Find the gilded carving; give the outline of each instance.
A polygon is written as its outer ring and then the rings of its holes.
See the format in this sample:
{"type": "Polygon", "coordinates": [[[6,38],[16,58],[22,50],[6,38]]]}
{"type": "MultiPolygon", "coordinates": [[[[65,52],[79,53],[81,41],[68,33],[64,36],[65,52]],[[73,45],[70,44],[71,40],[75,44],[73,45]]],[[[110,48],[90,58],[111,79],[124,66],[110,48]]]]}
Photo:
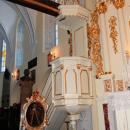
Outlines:
{"type": "Polygon", "coordinates": [[[124,7],[125,1],[123,0],[114,0],[113,2],[114,6],[118,9],[124,7]]]}
{"type": "Polygon", "coordinates": [[[117,10],[118,9],[124,7],[125,3],[125,0],[107,0],[107,2],[113,3],[113,4],[117,10]]]}
{"type": "Polygon", "coordinates": [[[80,69],[81,68],[81,64],[77,64],[77,69],[80,69]]]}
{"type": "Polygon", "coordinates": [[[27,103],[25,103],[23,107],[24,115],[23,121],[22,124],[24,128],[25,126],[25,129],[32,130],[37,130],[35,129],[39,130],[45,128],[46,125],[48,125],[48,119],[47,114],[46,114],[48,109],[48,105],[45,98],[41,96],[40,96],[38,91],[34,91],[31,97],[29,98],[27,98],[27,103]]]}
{"type": "Polygon", "coordinates": [[[118,51],[117,45],[118,41],[117,39],[118,35],[118,33],[116,29],[117,23],[116,24],[117,18],[115,16],[111,16],[109,20],[110,36],[110,38],[111,38],[113,42],[113,47],[115,55],[118,51]]]}
{"type": "Polygon", "coordinates": [[[109,80],[104,80],[104,86],[105,92],[112,92],[112,86],[110,78],[109,80]]]}
{"type": "Polygon", "coordinates": [[[91,15],[91,19],[90,23],[91,21],[90,25],[87,26],[88,40],[88,47],[89,49],[88,53],[90,60],[91,58],[96,67],[96,77],[98,78],[102,75],[104,74],[103,67],[103,62],[101,54],[101,50],[100,39],[100,30],[98,22],[98,15],[99,15],[97,10],[95,10],[91,15]]]}
{"type": "Polygon", "coordinates": [[[105,13],[107,10],[107,6],[105,2],[102,2],[96,5],[98,6],[96,8],[99,14],[105,13]]]}
{"type": "Polygon", "coordinates": [[[118,80],[116,81],[117,89],[115,90],[122,91],[124,90],[123,81],[123,80],[118,80]]]}

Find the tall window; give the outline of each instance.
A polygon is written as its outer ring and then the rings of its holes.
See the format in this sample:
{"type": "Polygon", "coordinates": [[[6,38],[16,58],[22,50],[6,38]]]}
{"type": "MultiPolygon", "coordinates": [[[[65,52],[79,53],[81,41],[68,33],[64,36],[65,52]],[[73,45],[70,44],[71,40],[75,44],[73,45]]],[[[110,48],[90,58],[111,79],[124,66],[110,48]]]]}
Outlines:
{"type": "Polygon", "coordinates": [[[6,44],[5,40],[3,40],[2,47],[2,53],[1,66],[1,72],[4,72],[6,67],[6,53],[7,55],[6,48],[6,44]]]}
{"type": "Polygon", "coordinates": [[[23,63],[23,50],[24,36],[25,25],[24,25],[23,21],[20,21],[18,25],[18,27],[16,37],[17,41],[16,42],[16,67],[19,68],[23,63]]]}
{"type": "Polygon", "coordinates": [[[58,25],[57,23],[55,27],[56,35],[56,45],[58,45],[59,41],[58,37],[59,39],[58,32],[58,25]]]}
{"type": "Polygon", "coordinates": [[[46,14],[45,17],[45,31],[46,29],[45,34],[45,48],[48,49],[49,49],[55,46],[56,44],[56,18],[52,16],[46,14]]]}

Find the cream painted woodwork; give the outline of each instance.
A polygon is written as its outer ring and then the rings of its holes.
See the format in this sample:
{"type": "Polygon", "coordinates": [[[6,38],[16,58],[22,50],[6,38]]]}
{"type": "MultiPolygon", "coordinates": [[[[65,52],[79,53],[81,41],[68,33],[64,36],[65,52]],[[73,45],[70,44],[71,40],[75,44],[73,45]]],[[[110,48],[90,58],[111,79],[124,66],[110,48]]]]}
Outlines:
{"type": "Polygon", "coordinates": [[[73,44],[73,55],[75,56],[79,56],[88,57],[88,50],[87,45],[88,47],[87,40],[87,33],[86,35],[87,31],[86,26],[84,27],[82,27],[78,29],[74,30],[73,36],[74,34],[73,41],[74,41],[73,44]]]}
{"type": "Polygon", "coordinates": [[[116,9],[112,3],[108,3],[106,0],[98,1],[99,2],[106,2],[107,7],[107,11],[106,12],[99,15],[99,24],[101,32],[100,33],[100,41],[102,50],[101,51],[103,59],[104,69],[105,72],[107,72],[98,79],[95,79],[95,83],[96,91],[97,96],[96,103],[98,114],[97,113],[99,129],[101,130],[105,130],[105,122],[104,117],[103,104],[108,104],[108,106],[112,104],[114,108],[118,103],[119,107],[120,108],[121,106],[121,110],[117,108],[113,110],[110,109],[108,113],[110,125],[110,130],[129,130],[130,128],[128,123],[126,122],[129,122],[129,104],[127,107],[127,111],[124,107],[122,109],[122,104],[128,104],[128,101],[129,97],[126,91],[128,86],[129,78],[129,71],[128,73],[129,67],[129,49],[130,37],[129,39],[130,32],[130,28],[129,21],[130,17],[128,12],[130,11],[129,4],[128,0],[125,1],[125,4],[123,8],[116,9]],[[116,53],[115,54],[113,45],[114,46],[112,38],[110,36],[111,30],[111,26],[109,22],[111,17],[113,17],[113,15],[116,19],[115,23],[116,21],[115,29],[117,32],[117,37],[116,35],[117,43],[117,48],[118,52],[116,53]],[[127,55],[126,57],[126,53],[127,51],[127,55]],[[122,98],[122,100],[119,99],[122,98]],[[113,104],[112,103],[113,100],[113,104]]]}
{"type": "Polygon", "coordinates": [[[61,5],[58,7],[60,10],[60,14],[57,18],[57,21],[60,26],[68,27],[70,30],[75,30],[87,24],[85,23],[88,21],[90,12],[86,9],[82,7],[79,5],[61,5]]]}
{"type": "MultiPolygon", "coordinates": [[[[81,57],[62,57],[52,62],[52,96],[53,102],[55,106],[59,105],[66,106],[66,110],[67,108],[67,106],[71,105],[72,106],[79,105],[79,108],[81,104],[83,105],[87,104],[91,105],[94,94],[93,89],[92,70],[91,61],[88,59],[81,57]]],[[[74,111],[74,110],[72,111],[73,113],[74,111]]],[[[69,113],[69,108],[68,111],[69,113]]],[[[78,112],[77,109],[76,111],[78,112]]],[[[71,109],[70,112],[71,113],[71,109]]]]}
{"type": "Polygon", "coordinates": [[[110,126],[111,130],[130,130],[130,122],[129,124],[130,120],[130,92],[128,91],[123,91],[125,92],[116,93],[118,92],[112,93],[109,95],[107,101],[108,99],[108,104],[109,116],[110,126]]]}
{"type": "Polygon", "coordinates": [[[87,31],[86,26],[89,20],[90,12],[86,9],[82,7],[79,5],[60,5],[59,7],[60,11],[60,15],[57,18],[57,22],[60,27],[65,29],[66,30],[70,30],[72,34],[72,50],[73,56],[82,56],[87,57],[88,52],[87,45],[88,47],[87,42],[87,31]]]}
{"type": "MultiPolygon", "coordinates": [[[[45,129],[48,130],[52,130],[50,129],[56,130],[60,128],[65,121],[69,121],[71,120],[70,124],[70,128],[76,129],[75,128],[77,120],[81,119],[79,126],[78,124],[78,128],[82,126],[83,120],[81,116],[80,118],[80,112],[88,113],[89,112],[91,113],[91,104],[93,108],[93,100],[95,96],[93,85],[92,70],[92,65],[90,60],[82,57],[63,57],[55,60],[51,63],[52,65],[52,71],[42,91],[42,96],[44,96],[47,100],[49,107],[47,115],[48,115],[50,125],[45,129]]],[[[92,120],[91,114],[90,115],[88,120],[87,118],[88,126],[88,127],[92,129],[92,125],[89,125],[92,120]]],[[[86,130],[89,130],[84,127],[86,130]]]]}

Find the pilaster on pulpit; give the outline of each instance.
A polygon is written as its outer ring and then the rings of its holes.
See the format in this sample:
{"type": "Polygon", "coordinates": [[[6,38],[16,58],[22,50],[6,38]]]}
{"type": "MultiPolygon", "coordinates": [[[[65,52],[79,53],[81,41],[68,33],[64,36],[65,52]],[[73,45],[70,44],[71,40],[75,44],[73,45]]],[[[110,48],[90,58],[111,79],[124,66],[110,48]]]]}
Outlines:
{"type": "Polygon", "coordinates": [[[71,114],[72,113],[74,114],[79,113],[84,110],[86,105],[91,105],[95,94],[94,93],[93,83],[92,74],[92,65],[90,60],[86,58],[80,57],[63,57],[56,60],[51,63],[52,65],[52,102],[53,102],[55,107],[61,107],[61,108],[66,110],[67,112],[71,114]]]}

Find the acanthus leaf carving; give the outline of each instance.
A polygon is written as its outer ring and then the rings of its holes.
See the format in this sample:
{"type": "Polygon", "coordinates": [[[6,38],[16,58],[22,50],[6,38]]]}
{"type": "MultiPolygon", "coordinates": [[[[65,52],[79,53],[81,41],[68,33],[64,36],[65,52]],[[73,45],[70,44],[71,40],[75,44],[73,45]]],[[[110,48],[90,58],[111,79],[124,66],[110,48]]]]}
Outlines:
{"type": "Polygon", "coordinates": [[[110,36],[111,40],[112,38],[113,44],[114,52],[115,54],[119,51],[118,50],[117,46],[118,40],[117,41],[118,33],[116,29],[117,23],[116,22],[117,18],[115,16],[111,16],[109,20],[110,36]]]}
{"type": "Polygon", "coordinates": [[[92,60],[96,67],[96,77],[98,78],[102,75],[104,74],[103,67],[103,62],[101,54],[101,50],[100,39],[100,30],[98,22],[98,15],[99,15],[97,10],[95,10],[91,15],[91,19],[90,23],[91,21],[90,25],[87,26],[88,36],[88,47],[89,49],[88,54],[89,56],[92,60]]]}
{"type": "Polygon", "coordinates": [[[107,0],[106,2],[114,3],[112,4],[114,5],[116,9],[123,8],[125,4],[125,0],[107,0]]]}
{"type": "Polygon", "coordinates": [[[96,9],[97,10],[99,14],[105,13],[107,10],[107,6],[105,2],[100,2],[102,3],[97,4],[96,9]]]}

